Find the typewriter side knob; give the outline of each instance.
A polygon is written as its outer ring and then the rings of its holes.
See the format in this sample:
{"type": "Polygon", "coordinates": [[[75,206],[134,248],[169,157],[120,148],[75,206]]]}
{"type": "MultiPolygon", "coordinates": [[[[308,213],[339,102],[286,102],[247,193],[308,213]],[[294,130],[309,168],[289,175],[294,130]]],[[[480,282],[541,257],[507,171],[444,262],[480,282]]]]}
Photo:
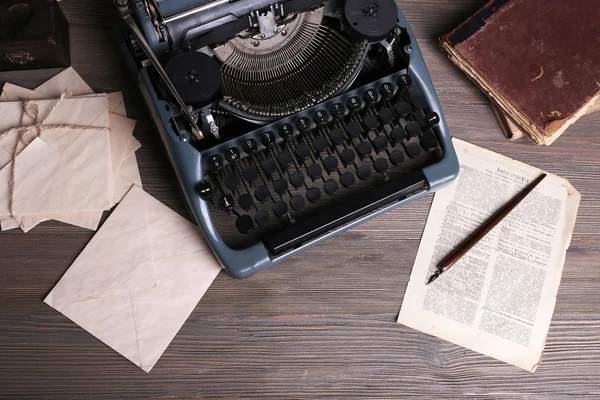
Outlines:
{"type": "Polygon", "coordinates": [[[394,0],[347,0],[344,7],[344,23],[349,34],[356,40],[366,40],[369,42],[376,42],[385,39],[388,34],[396,27],[397,19],[397,7],[394,0]]]}
{"type": "Polygon", "coordinates": [[[179,94],[185,103],[197,107],[204,107],[210,104],[220,96],[222,81],[220,68],[217,62],[211,57],[203,53],[191,51],[187,51],[179,54],[168,61],[165,70],[179,94]]]}

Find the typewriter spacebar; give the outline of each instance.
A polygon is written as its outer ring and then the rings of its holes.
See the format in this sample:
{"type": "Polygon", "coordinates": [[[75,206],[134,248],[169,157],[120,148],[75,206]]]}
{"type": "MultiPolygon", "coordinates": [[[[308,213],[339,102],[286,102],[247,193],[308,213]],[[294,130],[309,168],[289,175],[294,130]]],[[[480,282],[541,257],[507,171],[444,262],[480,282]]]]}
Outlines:
{"type": "Polygon", "coordinates": [[[376,188],[351,199],[330,209],[323,210],[319,213],[301,221],[297,222],[267,238],[263,242],[272,255],[278,255],[295,248],[327,232],[363,216],[381,207],[403,199],[409,195],[427,188],[426,180],[421,170],[417,170],[399,178],[390,181],[376,188]]]}

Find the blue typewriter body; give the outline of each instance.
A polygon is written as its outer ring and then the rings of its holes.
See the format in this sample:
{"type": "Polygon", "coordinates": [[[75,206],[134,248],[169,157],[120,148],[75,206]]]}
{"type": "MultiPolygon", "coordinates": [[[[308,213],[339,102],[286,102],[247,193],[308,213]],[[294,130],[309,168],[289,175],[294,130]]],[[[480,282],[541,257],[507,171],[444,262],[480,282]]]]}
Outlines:
{"type": "Polygon", "coordinates": [[[448,184],[459,174],[458,162],[436,93],[413,33],[401,11],[393,1],[393,18],[389,18],[390,3],[382,0],[366,1],[217,1],[134,0],[127,8],[148,46],[164,68],[188,110],[185,114],[138,43],[139,38],[122,28],[121,45],[163,141],[179,181],[194,216],[216,256],[231,276],[244,279],[331,237],[448,184]],[[194,133],[190,117],[197,124],[201,137],[194,133]],[[278,64],[263,66],[274,59],[278,64]]]}

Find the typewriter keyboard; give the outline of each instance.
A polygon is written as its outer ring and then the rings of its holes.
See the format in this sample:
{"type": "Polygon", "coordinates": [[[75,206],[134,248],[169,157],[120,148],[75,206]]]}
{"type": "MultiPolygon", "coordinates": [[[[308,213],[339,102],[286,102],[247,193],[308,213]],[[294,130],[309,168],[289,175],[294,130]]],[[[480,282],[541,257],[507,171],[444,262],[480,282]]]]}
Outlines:
{"type": "Polygon", "coordinates": [[[222,238],[230,247],[241,248],[274,235],[287,227],[314,216],[324,215],[350,199],[373,192],[378,188],[438,160],[442,153],[435,131],[439,116],[429,110],[425,99],[413,90],[410,75],[398,73],[246,134],[203,152],[203,159],[207,166],[208,176],[197,188],[199,195],[210,202],[211,214],[222,238]]]}

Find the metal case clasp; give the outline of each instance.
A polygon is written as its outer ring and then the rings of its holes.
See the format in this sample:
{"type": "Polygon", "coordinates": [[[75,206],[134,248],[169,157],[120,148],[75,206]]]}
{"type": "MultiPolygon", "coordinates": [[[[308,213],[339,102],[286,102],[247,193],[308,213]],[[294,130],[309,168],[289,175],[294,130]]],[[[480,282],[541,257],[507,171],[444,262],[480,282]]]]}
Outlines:
{"type": "Polygon", "coordinates": [[[6,52],[5,57],[9,62],[19,64],[25,64],[28,62],[35,60],[35,59],[30,53],[22,51],[18,52],[12,53],[7,53],[6,52]]]}

